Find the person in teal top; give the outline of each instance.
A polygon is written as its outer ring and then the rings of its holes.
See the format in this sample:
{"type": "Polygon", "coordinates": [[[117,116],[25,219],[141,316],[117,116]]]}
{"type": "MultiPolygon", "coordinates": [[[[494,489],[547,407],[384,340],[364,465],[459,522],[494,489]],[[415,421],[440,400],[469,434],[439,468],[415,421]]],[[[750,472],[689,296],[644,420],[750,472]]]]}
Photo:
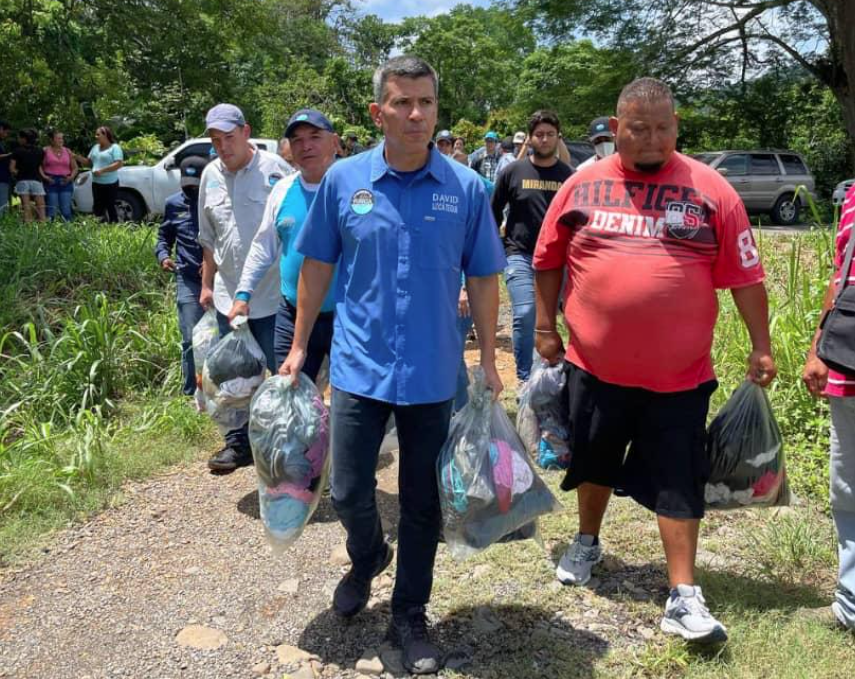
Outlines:
{"type": "Polygon", "coordinates": [[[92,179],[93,211],[95,215],[109,222],[118,222],[116,206],[119,183],[119,177],[118,170],[123,166],[124,158],[122,149],[116,142],[115,136],[110,128],[106,126],[101,126],[96,130],[95,137],[97,142],[91,149],[87,158],[75,155],[78,162],[83,165],[92,167],[92,179]]]}
{"type": "MultiPolygon", "coordinates": [[[[334,161],[336,137],[331,122],[317,110],[303,109],[294,114],[290,120],[284,136],[289,140],[294,160],[300,171],[277,182],[269,196],[261,224],[254,238],[243,268],[229,319],[248,313],[254,288],[278,258],[282,299],[277,313],[274,340],[274,352],[277,365],[281,365],[290,351],[293,341],[300,271],[305,257],[293,247],[317,192],[321,179],[334,161]]],[[[316,380],[324,359],[330,353],[333,327],[333,311],[335,307],[335,286],[331,286],[322,304],[320,317],[310,337],[307,359],[302,369],[312,380],[316,380]]]]}

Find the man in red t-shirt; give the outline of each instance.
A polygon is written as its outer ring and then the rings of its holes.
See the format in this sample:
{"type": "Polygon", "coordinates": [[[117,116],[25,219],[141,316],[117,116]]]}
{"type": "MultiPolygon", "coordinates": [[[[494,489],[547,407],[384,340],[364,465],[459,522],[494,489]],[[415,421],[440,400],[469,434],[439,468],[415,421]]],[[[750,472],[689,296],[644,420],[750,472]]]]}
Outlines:
{"type": "Polygon", "coordinates": [[[631,497],[657,514],[672,588],[661,629],[694,641],[723,641],[726,629],[711,616],[694,581],[694,564],[708,468],[705,446],[705,427],[710,395],[717,386],[709,354],[718,310],[716,288],[729,288],[752,339],[748,377],[766,387],[776,374],[770,343],[764,273],[745,209],[735,191],[716,171],[675,151],[678,123],[670,90],[658,80],[641,78],[623,88],[611,125],[619,152],[576,173],[562,186],[546,215],[534,254],[536,274],[536,347],[541,356],[554,364],[565,352],[555,324],[558,298],[566,268],[564,313],[571,339],[566,353],[572,463],[561,488],[578,489],[580,530],[557,567],[557,577],[566,584],[584,584],[602,555],[598,535],[612,490],[631,497]]]}
{"type": "MultiPolygon", "coordinates": [[[[837,590],[831,608],[840,625],[855,631],[855,375],[830,370],[816,354],[816,347],[820,334],[818,328],[808,355],[803,374],[803,380],[811,393],[817,397],[823,395],[829,398],[831,412],[830,503],[839,541],[839,569],[837,590]]],[[[855,275],[851,269],[847,272],[842,271],[845,255],[855,224],[855,187],[851,187],[847,194],[842,211],[836,242],[835,270],[829,283],[822,310],[822,318],[832,307],[840,284],[844,275],[848,276],[848,285],[855,285],[855,275]]]]}

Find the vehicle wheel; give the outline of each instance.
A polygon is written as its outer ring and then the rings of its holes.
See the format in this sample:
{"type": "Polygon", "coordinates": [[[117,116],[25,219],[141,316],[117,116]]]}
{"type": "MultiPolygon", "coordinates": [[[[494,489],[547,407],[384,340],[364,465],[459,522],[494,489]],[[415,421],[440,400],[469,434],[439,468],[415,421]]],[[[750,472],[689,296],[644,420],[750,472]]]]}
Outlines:
{"type": "Polygon", "coordinates": [[[771,215],[772,219],[776,224],[784,226],[789,226],[797,223],[799,219],[800,204],[794,200],[794,194],[784,194],[778,198],[773,208],[771,215]]]}
{"type": "Polygon", "coordinates": [[[133,192],[128,190],[119,189],[117,193],[116,204],[117,215],[120,222],[141,222],[146,215],[147,211],[143,202],[139,196],[133,192]]]}

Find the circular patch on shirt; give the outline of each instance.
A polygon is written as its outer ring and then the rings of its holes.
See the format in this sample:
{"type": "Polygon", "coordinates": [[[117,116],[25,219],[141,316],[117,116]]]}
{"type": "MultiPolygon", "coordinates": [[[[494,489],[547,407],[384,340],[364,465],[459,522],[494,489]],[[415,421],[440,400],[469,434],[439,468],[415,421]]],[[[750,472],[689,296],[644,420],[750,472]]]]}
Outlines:
{"type": "Polygon", "coordinates": [[[268,176],[268,182],[271,187],[275,185],[277,182],[283,178],[283,175],[279,173],[273,173],[268,176]]]}
{"type": "Polygon", "coordinates": [[[375,201],[373,194],[370,190],[361,189],[354,193],[351,199],[351,208],[353,212],[359,215],[364,215],[369,213],[373,209],[375,201]]]}

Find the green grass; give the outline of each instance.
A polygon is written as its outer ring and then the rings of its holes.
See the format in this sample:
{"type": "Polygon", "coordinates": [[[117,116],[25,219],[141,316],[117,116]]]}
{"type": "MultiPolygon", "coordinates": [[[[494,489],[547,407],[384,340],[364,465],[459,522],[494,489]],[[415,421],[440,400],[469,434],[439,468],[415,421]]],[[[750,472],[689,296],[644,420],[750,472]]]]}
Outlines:
{"type": "Polygon", "coordinates": [[[105,225],[89,220],[24,226],[9,216],[0,221],[0,482],[0,562],[19,556],[42,533],[111,503],[125,480],[144,476],[195,453],[211,434],[210,422],[193,412],[180,394],[180,345],[173,285],[157,268],[153,255],[155,232],[153,226],[105,225]]]}

